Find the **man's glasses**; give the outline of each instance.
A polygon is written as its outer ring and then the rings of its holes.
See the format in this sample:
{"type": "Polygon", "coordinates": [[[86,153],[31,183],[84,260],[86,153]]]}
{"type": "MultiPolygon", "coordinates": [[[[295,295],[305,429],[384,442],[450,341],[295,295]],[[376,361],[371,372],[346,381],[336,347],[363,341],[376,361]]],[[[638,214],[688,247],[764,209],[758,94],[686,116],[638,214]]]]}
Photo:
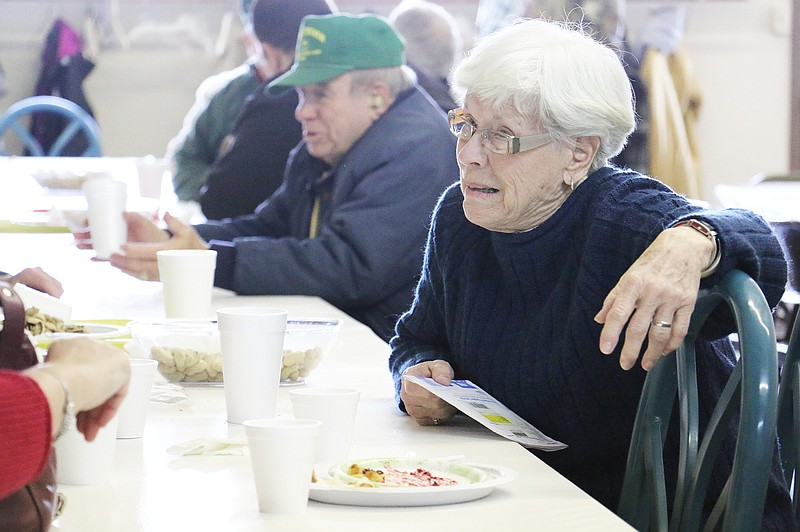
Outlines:
{"type": "Polygon", "coordinates": [[[479,129],[471,117],[465,116],[463,109],[455,109],[448,112],[448,119],[451,132],[459,139],[465,142],[472,138],[475,133],[479,134],[482,146],[493,153],[510,155],[540,147],[554,140],[551,135],[547,133],[524,136],[516,136],[491,129],[479,129]]]}

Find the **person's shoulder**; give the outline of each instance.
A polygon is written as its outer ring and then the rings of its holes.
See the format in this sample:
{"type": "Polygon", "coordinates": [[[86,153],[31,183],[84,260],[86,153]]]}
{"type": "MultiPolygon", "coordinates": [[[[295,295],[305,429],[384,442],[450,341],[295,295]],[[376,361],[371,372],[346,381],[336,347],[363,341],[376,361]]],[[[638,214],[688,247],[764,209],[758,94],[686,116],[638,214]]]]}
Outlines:
{"type": "Polygon", "coordinates": [[[197,98],[207,101],[217,93],[228,85],[234,80],[248,74],[251,69],[249,65],[246,63],[232,69],[213,74],[202,81],[198,87],[196,93],[197,98]]]}
{"type": "Polygon", "coordinates": [[[612,165],[608,165],[595,171],[588,180],[592,187],[594,196],[608,196],[616,202],[635,202],[649,195],[678,195],[661,181],[627,168],[623,168],[612,165]]]}
{"type": "Polygon", "coordinates": [[[438,106],[416,86],[401,94],[385,115],[376,123],[371,133],[376,142],[386,145],[396,152],[403,153],[415,158],[429,158],[447,151],[454,152],[457,139],[450,132],[446,116],[438,106]],[[387,138],[391,139],[390,143],[386,142],[387,138]]]}
{"type": "Polygon", "coordinates": [[[220,102],[232,100],[239,100],[243,101],[262,85],[262,81],[253,68],[248,68],[239,75],[233,78],[226,84],[212,97],[211,102],[220,102]]]}

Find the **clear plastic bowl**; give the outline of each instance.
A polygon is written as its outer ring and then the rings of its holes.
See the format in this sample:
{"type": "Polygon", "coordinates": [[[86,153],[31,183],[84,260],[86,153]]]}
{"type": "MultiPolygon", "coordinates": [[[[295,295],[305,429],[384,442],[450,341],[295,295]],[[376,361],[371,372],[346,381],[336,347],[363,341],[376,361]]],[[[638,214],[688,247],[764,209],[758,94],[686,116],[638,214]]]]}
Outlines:
{"type": "MultiPolygon", "coordinates": [[[[222,359],[217,322],[208,320],[161,320],[157,321],[133,321],[128,325],[135,344],[142,351],[141,355],[156,359],[159,363],[158,370],[169,382],[209,384],[219,384],[223,383],[222,359]]],[[[283,361],[281,372],[281,385],[301,384],[332,349],[338,336],[342,323],[340,319],[314,318],[288,319],[284,342],[283,361]]]]}

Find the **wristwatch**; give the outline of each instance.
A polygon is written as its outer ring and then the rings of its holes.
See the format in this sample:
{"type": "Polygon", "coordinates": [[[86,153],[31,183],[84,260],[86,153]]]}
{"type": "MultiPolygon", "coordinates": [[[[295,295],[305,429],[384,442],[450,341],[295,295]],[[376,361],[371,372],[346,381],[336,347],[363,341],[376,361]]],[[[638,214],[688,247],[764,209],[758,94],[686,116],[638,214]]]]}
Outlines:
{"type": "Polygon", "coordinates": [[[700,233],[711,241],[714,247],[714,255],[710,265],[701,272],[701,278],[706,278],[715,272],[721,260],[721,249],[718,240],[718,233],[709,225],[697,219],[686,219],[675,223],[670,227],[689,227],[700,233]]]}
{"type": "Polygon", "coordinates": [[[57,435],[55,436],[54,441],[58,439],[66,433],[75,423],[76,418],[75,405],[68,394],[67,396],[63,413],[63,421],[60,429],[57,435]]]}
{"type": "Polygon", "coordinates": [[[67,432],[75,422],[76,415],[74,402],[72,401],[69,388],[65,381],[55,373],[44,366],[39,365],[38,369],[54,378],[61,386],[64,392],[65,399],[61,426],[57,434],[53,437],[53,441],[57,440],[67,432]]]}

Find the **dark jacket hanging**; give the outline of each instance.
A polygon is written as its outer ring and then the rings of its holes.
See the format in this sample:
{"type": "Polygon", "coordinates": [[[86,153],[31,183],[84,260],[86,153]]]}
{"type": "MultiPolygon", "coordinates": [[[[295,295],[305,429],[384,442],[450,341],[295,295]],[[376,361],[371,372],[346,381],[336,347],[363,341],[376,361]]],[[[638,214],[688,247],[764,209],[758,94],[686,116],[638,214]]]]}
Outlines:
{"type": "MultiPolygon", "coordinates": [[[[71,26],[61,19],[57,19],[47,36],[42,54],[42,67],[36,86],[35,95],[47,95],[58,96],[74,102],[94,117],[94,113],[85,95],[82,83],[96,65],[83,56],[81,38],[71,26]]],[[[32,134],[47,152],[66,125],[66,119],[52,113],[34,113],[30,127],[32,134]]],[[[62,156],[80,156],[88,146],[88,141],[82,132],[74,137],[62,152],[62,156]]]]}

